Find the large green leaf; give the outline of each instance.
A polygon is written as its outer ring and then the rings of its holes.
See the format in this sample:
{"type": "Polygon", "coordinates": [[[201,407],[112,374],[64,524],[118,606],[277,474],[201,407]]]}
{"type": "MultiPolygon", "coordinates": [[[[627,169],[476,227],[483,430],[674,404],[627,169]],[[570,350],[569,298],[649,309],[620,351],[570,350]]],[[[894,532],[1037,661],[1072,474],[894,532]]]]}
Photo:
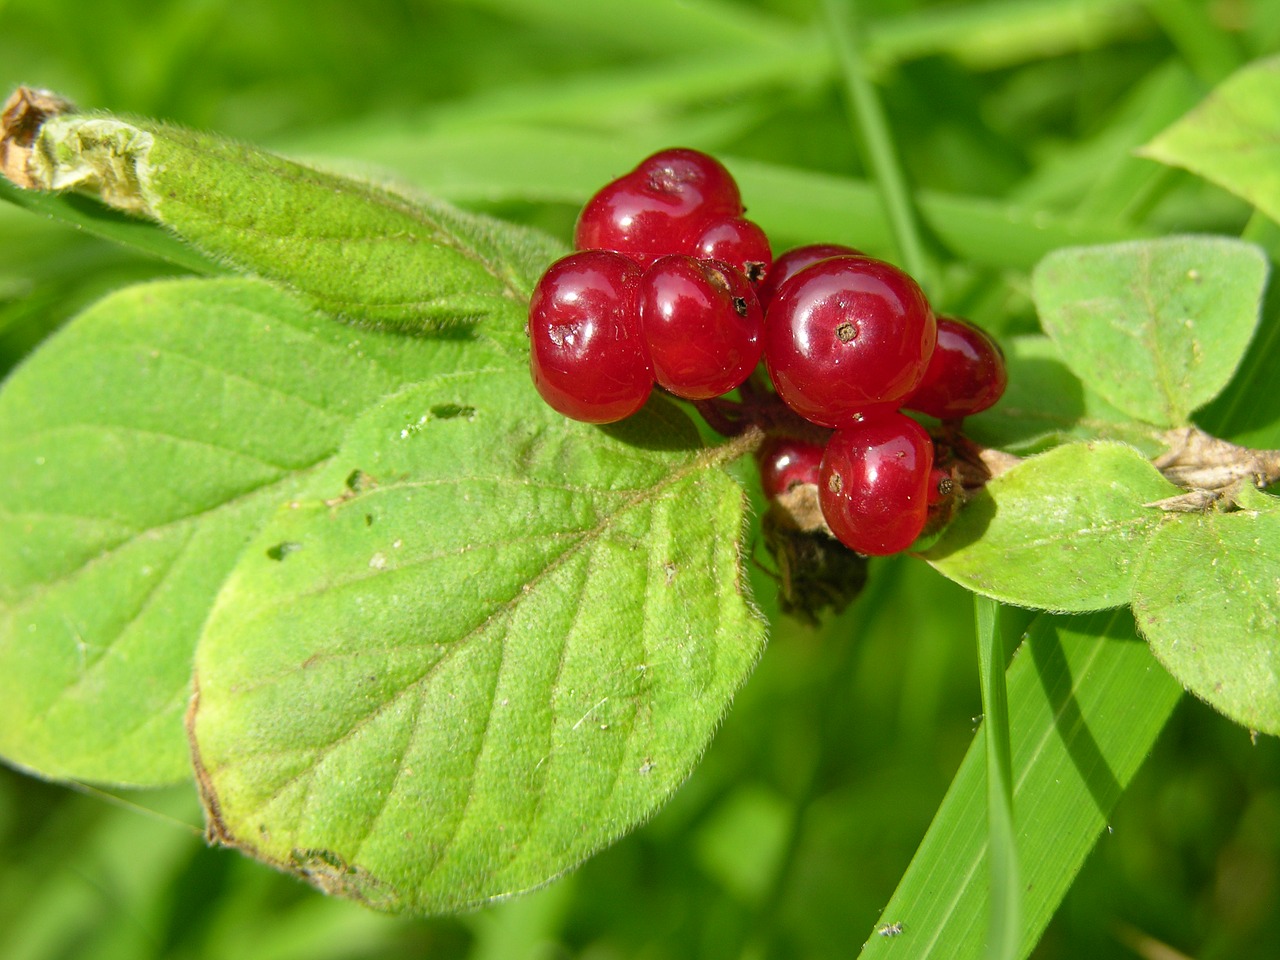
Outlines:
{"type": "Polygon", "coordinates": [[[1255,730],[1280,735],[1280,499],[1256,493],[1246,496],[1246,509],[1231,513],[1181,514],[1169,517],[1153,537],[1135,581],[1133,605],[1138,624],[1157,657],[1186,688],[1234,720],[1255,730]]]}
{"type": "Polygon", "coordinates": [[[167,281],[129,288],[101,301],[41,348],[0,390],[0,754],[45,775],[140,784],[169,781],[190,773],[181,717],[189,695],[194,642],[222,580],[260,521],[298,491],[301,479],[331,459],[351,418],[404,381],[456,365],[460,351],[497,356],[483,341],[427,340],[354,330],[304,308],[287,295],[258,280],[167,281]]]}
{"type": "Polygon", "coordinates": [[[1268,268],[1265,254],[1256,247],[1231,238],[1188,237],[1058,250],[1043,259],[1033,274],[1033,292],[1044,329],[1055,341],[1065,362],[1087,386],[1130,416],[1164,428],[1186,425],[1192,412],[1221,393],[1242,359],[1257,324],[1268,268]]]}
{"type": "Polygon", "coordinates": [[[1206,100],[1151,141],[1142,151],[1147,157],[1190,170],[1244,197],[1274,220],[1280,220],[1280,57],[1272,57],[1242,68],[1218,86],[1206,100]]]}
{"type": "Polygon", "coordinates": [[[344,318],[414,331],[436,328],[497,313],[526,299],[536,279],[562,248],[542,234],[458,211],[436,200],[408,197],[379,186],[321,171],[217,137],[154,122],[126,122],[107,116],[69,114],[47,120],[39,130],[29,171],[35,187],[47,190],[74,189],[94,193],[112,208],[153,218],[192,243],[201,252],[234,268],[282,283],[319,308],[344,318]]]}
{"type": "MultiPolygon", "coordinates": [[[[1181,696],[1181,690],[1134,635],[1133,621],[1125,610],[1070,618],[1042,615],[1033,624],[1006,674],[1013,758],[1015,839],[1023,882],[1019,956],[1029,955],[1107,822],[1111,810],[1138,769],[1181,696]]],[[[985,956],[990,889],[985,881],[988,854],[985,734],[979,730],[927,834],[860,956],[868,960],[894,956],[919,960],[979,960],[985,956]]]]}
{"type": "Polygon", "coordinates": [[[605,430],[567,421],[540,403],[524,371],[498,369],[439,377],[395,395],[355,424],[337,457],[310,483],[307,495],[278,513],[242,558],[219,599],[197,651],[198,702],[190,723],[213,836],[328,889],[386,909],[431,912],[461,909],[545,883],[649,816],[688,774],[761,650],[765,628],[747,597],[740,553],[745,494],[720,466],[748,449],[741,444],[701,450],[692,423],[661,397],[624,425],[605,430]]]}
{"type": "Polygon", "coordinates": [[[1134,449],[1116,442],[1068,444],[1027,460],[991,482],[961,512],[939,540],[923,556],[944,575],[977,592],[1008,603],[1051,610],[1082,612],[1127,604],[1138,561],[1148,536],[1160,524],[1161,510],[1144,505],[1181,492],[1134,449]]]}

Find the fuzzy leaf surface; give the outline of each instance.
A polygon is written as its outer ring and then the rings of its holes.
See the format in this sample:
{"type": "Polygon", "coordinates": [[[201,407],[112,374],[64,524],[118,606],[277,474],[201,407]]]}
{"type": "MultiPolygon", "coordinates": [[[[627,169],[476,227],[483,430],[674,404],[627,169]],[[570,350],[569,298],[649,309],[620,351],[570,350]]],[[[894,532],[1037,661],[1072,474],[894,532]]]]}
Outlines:
{"type": "Polygon", "coordinates": [[[1248,200],[1274,220],[1280,220],[1280,57],[1272,57],[1248,65],[1226,79],[1204,101],[1146,145],[1141,152],[1149,158],[1193,171],[1248,200]]]}
{"type": "Polygon", "coordinates": [[[1133,605],[1138,624],[1157,657],[1186,688],[1230,718],[1252,729],[1280,736],[1280,499],[1254,492],[1246,509],[1231,513],[1179,514],[1171,517],[1153,537],[1135,582],[1133,605]]]}
{"type": "Polygon", "coordinates": [[[1135,449],[1115,442],[1068,444],[1029,459],[989,483],[923,555],[941,573],[968,588],[1006,603],[1050,610],[1081,612],[1117,606],[1129,602],[1137,561],[1151,532],[1159,525],[1161,511],[1143,505],[1179,492],[1135,449]]]}
{"type": "Polygon", "coordinates": [[[295,508],[280,511],[241,559],[206,627],[197,655],[198,704],[191,723],[202,790],[216,837],[327,889],[389,911],[436,912],[466,908],[545,883],[646,819],[686,777],[761,651],[765,629],[748,598],[740,558],[745,495],[720,465],[743,454],[733,445],[703,450],[690,421],[661,397],[625,423],[605,430],[567,421],[538,400],[525,369],[497,369],[438,377],[389,399],[353,426],[337,458],[319,473],[295,508]]]}
{"type": "Polygon", "coordinates": [[[346,319],[409,331],[436,329],[503,313],[510,305],[524,303],[546,264],[563,252],[559,244],[538,232],[465,213],[441,202],[319,170],[228,140],[156,122],[126,122],[109,116],[71,114],[46,121],[39,134],[32,173],[40,188],[92,192],[113,208],[156,219],[215,261],[287,286],[318,308],[346,319]]]}
{"type": "Polygon", "coordinates": [[[129,287],[94,305],[48,342],[0,388],[0,750],[10,761],[49,776],[138,784],[173,781],[191,773],[182,720],[189,694],[194,643],[222,580],[258,525],[334,454],[349,423],[360,411],[408,380],[456,363],[459,344],[353,330],[312,311],[266,283],[245,280],[181,280],[129,287]]]}
{"type": "Polygon", "coordinates": [[[1244,355],[1256,327],[1268,270],[1267,259],[1259,248],[1230,238],[1186,236],[1094,247],[1065,248],[1044,258],[1033,273],[1033,294],[1043,326],[1056,343],[1066,364],[1087,386],[1120,410],[1146,423],[1163,427],[1187,425],[1191,412],[1210,401],[1227,385],[1244,355]]]}

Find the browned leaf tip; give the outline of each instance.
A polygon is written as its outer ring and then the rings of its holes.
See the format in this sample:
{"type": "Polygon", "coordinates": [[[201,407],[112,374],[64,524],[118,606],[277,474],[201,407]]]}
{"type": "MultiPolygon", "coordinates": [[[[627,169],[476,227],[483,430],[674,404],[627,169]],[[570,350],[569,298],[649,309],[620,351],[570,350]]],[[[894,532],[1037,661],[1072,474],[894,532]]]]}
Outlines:
{"type": "Polygon", "coordinates": [[[1147,504],[1172,512],[1200,512],[1219,502],[1230,506],[1238,505],[1236,499],[1244,485],[1249,484],[1261,489],[1280,481],[1280,450],[1256,450],[1223,441],[1192,426],[1168,432],[1164,437],[1169,449],[1152,462],[1167,479],[1185,489],[1186,493],[1147,504]]]}
{"type": "Polygon", "coordinates": [[[0,115],[0,170],[8,180],[27,190],[38,186],[29,172],[28,163],[36,136],[45,121],[59,115],[75,111],[74,106],[67,100],[50,91],[19,86],[8,98],[0,115]]]}

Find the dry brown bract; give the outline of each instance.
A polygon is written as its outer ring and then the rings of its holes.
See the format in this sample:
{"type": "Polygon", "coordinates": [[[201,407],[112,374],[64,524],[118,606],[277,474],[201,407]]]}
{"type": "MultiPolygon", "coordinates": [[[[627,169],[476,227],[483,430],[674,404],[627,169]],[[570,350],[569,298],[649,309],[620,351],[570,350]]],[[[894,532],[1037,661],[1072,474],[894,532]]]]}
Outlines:
{"type": "Polygon", "coordinates": [[[7,179],[26,190],[37,187],[29,172],[28,163],[35,138],[44,122],[53,117],[75,111],[74,104],[49,91],[20,86],[6,101],[0,119],[0,168],[7,179]]]}
{"type": "Polygon", "coordinates": [[[1262,489],[1280,480],[1280,450],[1256,450],[1236,445],[1214,437],[1193,426],[1167,432],[1164,438],[1170,449],[1152,462],[1168,480],[1186,489],[1187,493],[1148,504],[1171,512],[1201,512],[1219,501],[1236,506],[1236,498],[1244,485],[1250,484],[1262,489]]]}

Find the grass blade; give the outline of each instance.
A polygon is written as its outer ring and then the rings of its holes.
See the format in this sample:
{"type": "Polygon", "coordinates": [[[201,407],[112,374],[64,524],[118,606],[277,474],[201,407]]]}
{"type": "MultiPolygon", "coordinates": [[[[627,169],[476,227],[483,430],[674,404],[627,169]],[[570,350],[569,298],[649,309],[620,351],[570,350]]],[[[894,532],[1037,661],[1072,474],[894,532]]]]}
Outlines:
{"type": "Polygon", "coordinates": [[[1011,752],[1004,647],[999,626],[999,603],[989,598],[974,593],[974,602],[984,720],[983,727],[987,761],[987,780],[990,892],[988,956],[993,960],[1012,960],[1016,955],[1020,925],[1020,892],[1018,888],[1018,856],[1014,831],[1011,752]]]}
{"type": "Polygon", "coordinates": [[[915,208],[882,106],[874,87],[868,78],[859,45],[855,4],[846,5],[836,0],[826,0],[824,7],[828,24],[835,44],[845,83],[851,115],[859,134],[867,165],[872,172],[901,256],[901,265],[928,291],[931,286],[930,259],[926,253],[915,208]]]}
{"type": "MultiPolygon", "coordinates": [[[[1010,724],[1019,734],[1012,746],[1015,835],[1021,861],[1022,914],[1016,957],[1028,956],[1104,827],[1108,815],[1144,759],[1180,697],[1181,689],[1137,638],[1130,614],[1124,609],[1076,617],[1042,615],[1035,620],[1007,672],[1010,724]]],[[[986,818],[986,732],[976,737],[922,843],[861,955],[864,960],[887,958],[979,960],[985,956],[989,889],[981,880],[989,854],[986,818]]]]}
{"type": "MultiPolygon", "coordinates": [[[[512,202],[555,203],[578,208],[604,182],[633,166],[645,153],[670,144],[629,142],[612,135],[552,129],[548,127],[495,124],[469,129],[349,141],[343,154],[351,160],[378,164],[434,196],[465,206],[512,202]]],[[[800,243],[845,242],[877,255],[887,255],[894,245],[893,236],[875,187],[866,181],[773,164],[722,157],[740,184],[751,217],[764,227],[778,250],[800,243]]],[[[1140,228],[1105,220],[1064,217],[1035,207],[972,196],[920,190],[920,209],[931,231],[960,260],[1003,268],[1028,269],[1047,253],[1060,247],[1136,239],[1147,234],[1140,228]]]]}

